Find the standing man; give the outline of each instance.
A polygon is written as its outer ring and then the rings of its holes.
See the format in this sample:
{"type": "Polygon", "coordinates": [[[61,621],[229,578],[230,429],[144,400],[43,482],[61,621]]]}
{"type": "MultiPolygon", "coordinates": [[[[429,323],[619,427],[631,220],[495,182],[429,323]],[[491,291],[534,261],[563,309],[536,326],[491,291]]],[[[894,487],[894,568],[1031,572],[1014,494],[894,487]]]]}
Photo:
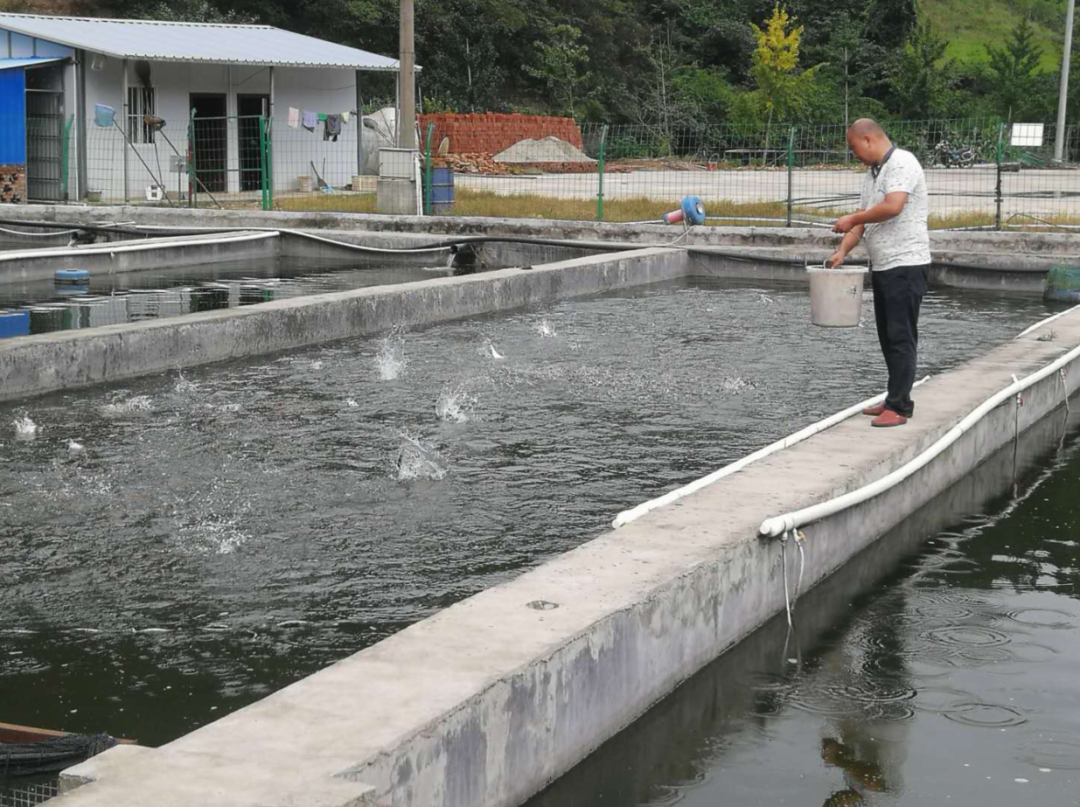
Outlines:
{"type": "Polygon", "coordinates": [[[914,404],[910,395],[915,380],[917,351],[917,325],[921,302],[926,290],[926,270],[931,262],[928,228],[928,197],[924,173],[919,161],[911,152],[896,148],[878,123],[869,119],[859,119],[847,131],[847,142],[855,156],[869,168],[864,181],[859,211],[836,220],[833,231],[844,234],[840,247],[829,259],[830,266],[837,268],[864,236],[871,263],[871,276],[877,332],[888,371],[888,393],[884,403],[864,410],[864,414],[874,416],[873,427],[903,426],[913,414],[914,404]]]}

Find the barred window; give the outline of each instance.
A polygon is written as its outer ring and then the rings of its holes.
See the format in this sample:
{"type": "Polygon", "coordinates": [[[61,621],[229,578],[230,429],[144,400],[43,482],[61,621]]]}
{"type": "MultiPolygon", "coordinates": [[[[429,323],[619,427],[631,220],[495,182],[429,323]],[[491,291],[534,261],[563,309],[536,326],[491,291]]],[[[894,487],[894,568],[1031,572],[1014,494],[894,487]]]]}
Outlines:
{"type": "Polygon", "coordinates": [[[139,87],[128,87],[127,134],[132,143],[154,144],[154,128],[145,124],[143,120],[144,115],[155,115],[155,92],[153,88],[139,87]]]}

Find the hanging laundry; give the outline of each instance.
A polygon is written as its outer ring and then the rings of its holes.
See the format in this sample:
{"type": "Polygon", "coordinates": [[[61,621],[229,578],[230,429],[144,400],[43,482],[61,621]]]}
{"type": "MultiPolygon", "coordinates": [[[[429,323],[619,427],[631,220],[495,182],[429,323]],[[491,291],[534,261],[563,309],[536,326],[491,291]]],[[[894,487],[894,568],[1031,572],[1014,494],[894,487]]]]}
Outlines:
{"type": "Polygon", "coordinates": [[[298,127],[300,118],[300,109],[290,107],[288,111],[288,126],[294,129],[298,127]]]}
{"type": "Polygon", "coordinates": [[[327,114],[325,113],[318,113],[318,122],[325,122],[327,118],[327,114]]]}
{"type": "Polygon", "coordinates": [[[314,132],[317,121],[317,115],[315,112],[304,110],[302,114],[302,127],[311,132],[314,132]]]}
{"type": "Polygon", "coordinates": [[[326,117],[324,133],[324,140],[331,140],[335,143],[342,130],[342,121],[340,115],[331,114],[326,117]]]}
{"type": "Polygon", "coordinates": [[[348,125],[350,118],[350,111],[344,111],[340,113],[341,120],[344,125],[348,125]]]}

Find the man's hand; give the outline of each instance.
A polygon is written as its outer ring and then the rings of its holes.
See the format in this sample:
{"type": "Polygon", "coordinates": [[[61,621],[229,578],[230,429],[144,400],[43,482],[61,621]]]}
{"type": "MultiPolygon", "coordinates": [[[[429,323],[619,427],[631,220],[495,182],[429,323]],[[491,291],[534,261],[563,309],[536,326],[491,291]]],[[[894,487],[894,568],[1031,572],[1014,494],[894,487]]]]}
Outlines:
{"type": "Polygon", "coordinates": [[[833,227],[833,231],[837,233],[841,233],[845,234],[851,232],[859,223],[854,214],[842,217],[836,221],[833,227]]]}
{"type": "Polygon", "coordinates": [[[842,250],[838,250],[826,260],[827,265],[831,268],[835,269],[842,265],[846,257],[846,253],[842,250]]]}

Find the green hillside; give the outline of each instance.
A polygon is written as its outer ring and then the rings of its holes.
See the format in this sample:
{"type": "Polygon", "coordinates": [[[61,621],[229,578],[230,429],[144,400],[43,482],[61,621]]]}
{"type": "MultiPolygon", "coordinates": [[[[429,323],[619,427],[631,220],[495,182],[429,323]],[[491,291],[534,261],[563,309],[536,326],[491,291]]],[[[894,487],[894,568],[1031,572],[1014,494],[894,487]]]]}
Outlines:
{"type": "Polygon", "coordinates": [[[1043,68],[1049,70],[1057,70],[1060,63],[1064,23],[1065,0],[921,0],[922,11],[932,20],[937,31],[951,40],[947,55],[960,60],[971,61],[986,61],[984,43],[1001,45],[1023,15],[1031,15],[1043,53],[1043,68]]]}

